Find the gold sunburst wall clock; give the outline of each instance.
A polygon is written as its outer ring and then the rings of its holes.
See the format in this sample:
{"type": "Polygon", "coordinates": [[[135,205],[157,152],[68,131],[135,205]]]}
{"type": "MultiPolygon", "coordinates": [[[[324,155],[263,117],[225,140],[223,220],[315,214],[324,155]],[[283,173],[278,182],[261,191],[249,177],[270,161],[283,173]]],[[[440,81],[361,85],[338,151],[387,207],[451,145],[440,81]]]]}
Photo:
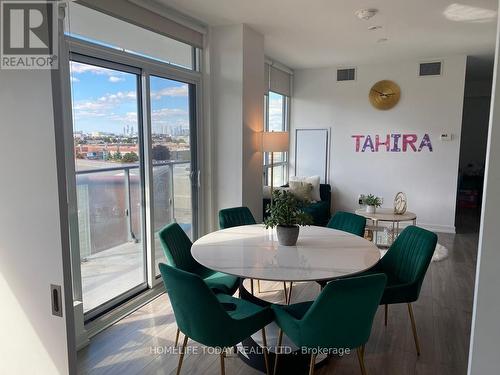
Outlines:
{"type": "Polygon", "coordinates": [[[400,88],[395,82],[388,80],[383,80],[375,83],[371,88],[369,94],[369,99],[371,104],[376,108],[380,110],[388,110],[394,107],[398,102],[400,98],[401,92],[400,88]]]}

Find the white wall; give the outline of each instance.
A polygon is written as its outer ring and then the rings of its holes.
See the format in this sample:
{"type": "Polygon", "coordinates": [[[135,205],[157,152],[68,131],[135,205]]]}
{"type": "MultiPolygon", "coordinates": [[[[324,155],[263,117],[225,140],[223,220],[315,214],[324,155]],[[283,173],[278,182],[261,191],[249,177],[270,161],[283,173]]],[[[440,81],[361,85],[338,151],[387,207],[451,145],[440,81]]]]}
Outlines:
{"type": "Polygon", "coordinates": [[[499,38],[497,34],[496,58],[493,83],[492,104],[489,127],[489,133],[486,163],[485,186],[483,196],[483,201],[479,248],[476,277],[473,317],[468,374],[473,375],[497,375],[500,367],[499,349],[500,345],[500,275],[499,271],[500,259],[500,234],[498,220],[500,209],[500,148],[498,144],[500,140],[500,95],[498,91],[500,87],[499,44],[499,38]]]}
{"type": "Polygon", "coordinates": [[[243,29],[243,82],[243,171],[242,175],[243,189],[243,205],[249,207],[254,215],[257,221],[261,221],[263,214],[262,210],[263,188],[263,156],[260,150],[262,141],[261,134],[264,129],[264,80],[259,78],[264,76],[264,67],[265,63],[264,50],[264,37],[244,24],[243,29]]]}
{"type": "Polygon", "coordinates": [[[54,133],[54,125],[50,75],[50,71],[10,71],[0,70],[0,138],[2,142],[2,168],[0,188],[1,205],[0,216],[0,294],[1,298],[0,319],[2,330],[0,342],[0,374],[68,374],[68,357],[66,323],[64,318],[51,315],[50,284],[63,285],[62,255],[54,133]]]}
{"type": "Polygon", "coordinates": [[[294,90],[291,109],[292,144],[291,151],[291,175],[294,170],[294,147],[293,130],[299,128],[331,128],[332,134],[330,165],[330,181],[333,191],[333,210],[352,210],[358,207],[357,200],[359,194],[372,193],[384,198],[386,206],[391,207],[394,196],[399,191],[406,192],[410,209],[418,214],[418,224],[437,231],[454,232],[457,178],[466,59],[465,55],[443,58],[443,75],[439,77],[417,77],[418,61],[358,66],[356,82],[336,82],[336,68],[296,70],[294,76],[294,90]],[[354,140],[350,137],[356,134],[384,136],[391,133],[417,133],[420,137],[427,133],[431,136],[433,152],[426,150],[419,153],[355,152],[354,140]],[[374,109],[368,101],[368,94],[372,84],[383,79],[391,79],[400,85],[402,94],[398,105],[387,112],[374,109]],[[438,137],[443,130],[454,135],[454,140],[450,142],[441,142],[438,137]]]}
{"type": "Polygon", "coordinates": [[[211,120],[215,159],[213,163],[214,175],[213,179],[215,196],[214,215],[222,208],[247,205],[257,219],[262,218],[262,154],[259,150],[259,136],[263,129],[263,116],[264,80],[254,77],[264,77],[264,37],[245,25],[218,26],[210,29],[211,120]]]}

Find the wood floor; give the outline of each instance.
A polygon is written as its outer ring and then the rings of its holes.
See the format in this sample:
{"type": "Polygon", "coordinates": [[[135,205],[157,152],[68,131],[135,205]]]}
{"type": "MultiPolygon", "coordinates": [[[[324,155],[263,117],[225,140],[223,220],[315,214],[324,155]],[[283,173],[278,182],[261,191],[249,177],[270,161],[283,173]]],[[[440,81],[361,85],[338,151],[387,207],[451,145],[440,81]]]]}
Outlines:
{"type": "MultiPolygon", "coordinates": [[[[370,339],[366,346],[365,358],[368,375],[425,375],[457,375],[466,374],[471,320],[477,245],[477,234],[441,234],[438,241],[450,250],[450,256],[443,261],[431,264],[422,288],[420,298],[413,306],[420,341],[422,354],[417,358],[406,305],[389,306],[388,326],[384,327],[384,308],[379,308],[374,323],[370,339]]],[[[108,329],[93,338],[89,346],[79,352],[78,359],[79,374],[175,374],[178,358],[177,354],[164,353],[174,344],[176,327],[174,318],[167,295],[162,295],[108,329]]],[[[186,354],[181,374],[219,374],[219,356],[215,354],[186,354]]],[[[341,375],[360,374],[355,352],[337,359],[332,359],[314,374],[336,374],[341,375]]],[[[292,302],[296,302],[311,299],[318,293],[318,286],[313,283],[299,283],[294,285],[292,302]]],[[[226,358],[226,374],[231,375],[260,374],[242,362],[238,357],[233,355],[226,358]]],[[[260,295],[272,301],[279,301],[283,296],[283,292],[271,292],[260,295]]],[[[279,288],[280,284],[263,282],[262,290],[279,288]]],[[[199,348],[198,344],[190,341],[190,346],[199,348]]]]}

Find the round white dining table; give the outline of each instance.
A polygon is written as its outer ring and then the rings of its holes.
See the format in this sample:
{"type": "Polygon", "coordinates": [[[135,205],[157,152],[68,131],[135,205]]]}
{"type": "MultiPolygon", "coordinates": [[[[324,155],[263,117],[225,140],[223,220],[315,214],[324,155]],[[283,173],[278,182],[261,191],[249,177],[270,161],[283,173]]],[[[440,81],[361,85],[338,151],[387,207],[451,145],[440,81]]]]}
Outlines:
{"type": "Polygon", "coordinates": [[[374,243],[343,231],[317,226],[301,226],[298,240],[296,246],[285,246],[279,245],[275,229],[267,229],[261,224],[254,224],[229,228],[210,233],[198,239],[193,245],[191,251],[194,258],[201,264],[211,269],[245,278],[274,281],[314,281],[327,280],[359,273],[368,269],[377,263],[380,258],[380,252],[374,243]]]}

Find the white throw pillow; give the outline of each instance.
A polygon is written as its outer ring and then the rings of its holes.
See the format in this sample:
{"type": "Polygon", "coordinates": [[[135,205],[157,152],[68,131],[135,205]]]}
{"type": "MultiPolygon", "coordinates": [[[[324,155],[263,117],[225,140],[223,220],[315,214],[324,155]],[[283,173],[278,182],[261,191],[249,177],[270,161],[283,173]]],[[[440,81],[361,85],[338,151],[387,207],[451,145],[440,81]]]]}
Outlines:
{"type": "Polygon", "coordinates": [[[315,202],[321,201],[320,192],[320,176],[300,177],[302,176],[293,176],[289,178],[290,183],[292,181],[299,181],[309,183],[313,186],[312,192],[311,194],[313,201],[317,201],[315,202]]]}
{"type": "Polygon", "coordinates": [[[308,203],[312,201],[313,201],[312,196],[312,191],[313,187],[312,184],[302,181],[290,181],[289,183],[290,189],[289,191],[300,201],[302,201],[308,203]]]}

